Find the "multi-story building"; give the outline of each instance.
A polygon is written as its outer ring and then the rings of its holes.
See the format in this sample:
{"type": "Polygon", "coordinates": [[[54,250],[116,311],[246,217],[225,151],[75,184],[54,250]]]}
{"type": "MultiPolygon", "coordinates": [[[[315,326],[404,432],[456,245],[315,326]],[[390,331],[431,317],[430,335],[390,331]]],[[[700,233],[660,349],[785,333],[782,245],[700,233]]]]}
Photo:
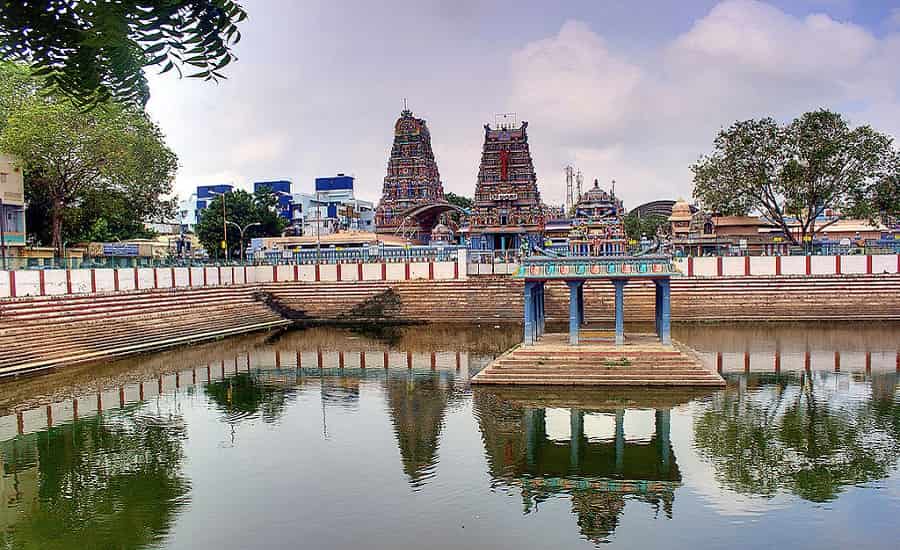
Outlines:
{"type": "Polygon", "coordinates": [[[291,226],[287,232],[297,235],[324,235],[342,231],[374,231],[374,204],[370,201],[362,200],[355,197],[354,186],[354,177],[340,173],[336,176],[315,178],[315,193],[295,193],[291,195],[291,226]]]}
{"type": "Polygon", "coordinates": [[[520,249],[525,242],[529,247],[541,246],[545,217],[527,137],[527,121],[520,125],[503,122],[492,128],[487,123],[484,127],[485,135],[474,200],[468,226],[462,229],[470,249],[488,250],[520,249]]]}
{"type": "Polygon", "coordinates": [[[197,222],[199,222],[201,216],[201,212],[210,204],[217,195],[231,193],[234,188],[232,184],[221,184],[217,185],[197,186],[195,216],[197,222]]]}
{"type": "Polygon", "coordinates": [[[0,250],[4,256],[18,256],[25,244],[25,216],[24,181],[22,169],[16,165],[16,159],[10,155],[0,154],[0,250]]]}
{"type": "Polygon", "coordinates": [[[262,181],[254,183],[254,193],[259,192],[262,190],[267,190],[277,196],[278,200],[278,215],[291,222],[292,218],[292,198],[291,189],[292,185],[289,180],[277,180],[275,181],[262,181]]]}

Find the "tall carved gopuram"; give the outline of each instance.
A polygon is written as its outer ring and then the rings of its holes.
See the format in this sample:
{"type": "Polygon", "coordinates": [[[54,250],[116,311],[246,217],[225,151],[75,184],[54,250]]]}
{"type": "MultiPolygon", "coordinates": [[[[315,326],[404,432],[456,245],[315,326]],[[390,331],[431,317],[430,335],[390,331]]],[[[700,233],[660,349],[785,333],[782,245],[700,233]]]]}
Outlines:
{"type": "Polygon", "coordinates": [[[377,233],[396,234],[415,240],[426,241],[437,220],[438,210],[423,213],[418,210],[430,210],[422,207],[437,203],[446,204],[439,172],[432,149],[430,133],[424,119],[414,117],[410,110],[404,109],[394,128],[394,139],[383,184],[382,197],[376,209],[375,220],[377,233]]]}
{"type": "Polygon", "coordinates": [[[525,240],[531,246],[540,246],[544,223],[544,213],[528,142],[527,129],[528,123],[523,121],[520,125],[499,123],[495,129],[486,123],[484,142],[474,199],[474,206],[469,217],[468,244],[470,249],[485,250],[518,249],[525,240]]]}

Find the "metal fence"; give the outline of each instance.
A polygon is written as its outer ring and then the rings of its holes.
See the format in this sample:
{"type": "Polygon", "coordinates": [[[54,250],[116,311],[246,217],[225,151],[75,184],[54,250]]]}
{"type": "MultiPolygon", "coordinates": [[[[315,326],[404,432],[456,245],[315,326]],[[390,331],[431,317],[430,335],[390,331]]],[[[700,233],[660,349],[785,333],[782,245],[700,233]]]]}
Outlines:
{"type": "Polygon", "coordinates": [[[306,265],[311,264],[364,263],[401,263],[434,261],[438,262],[457,261],[459,247],[451,246],[446,247],[414,246],[402,248],[378,246],[347,249],[327,248],[290,251],[267,251],[250,254],[252,264],[259,265],[294,264],[306,265]]]}

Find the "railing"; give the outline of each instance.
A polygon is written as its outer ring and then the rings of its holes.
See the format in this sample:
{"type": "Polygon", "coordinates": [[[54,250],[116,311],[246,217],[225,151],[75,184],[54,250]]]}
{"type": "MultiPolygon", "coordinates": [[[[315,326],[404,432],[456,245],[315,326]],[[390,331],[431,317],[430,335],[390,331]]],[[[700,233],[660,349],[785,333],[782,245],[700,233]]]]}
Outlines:
{"type": "Polygon", "coordinates": [[[257,265],[297,264],[301,265],[351,263],[409,263],[434,261],[439,262],[457,261],[458,255],[458,247],[453,246],[443,247],[419,246],[411,246],[405,248],[383,247],[367,247],[348,249],[325,248],[308,250],[291,251],[286,254],[282,251],[266,251],[250,255],[251,262],[257,265]]]}

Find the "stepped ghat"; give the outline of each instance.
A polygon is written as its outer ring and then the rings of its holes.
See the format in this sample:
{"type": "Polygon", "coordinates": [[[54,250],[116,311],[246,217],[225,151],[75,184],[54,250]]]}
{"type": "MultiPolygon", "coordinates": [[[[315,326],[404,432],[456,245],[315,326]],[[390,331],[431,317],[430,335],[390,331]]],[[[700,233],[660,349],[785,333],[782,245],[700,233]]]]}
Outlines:
{"type": "Polygon", "coordinates": [[[671,339],[671,296],[670,279],[675,271],[670,258],[664,256],[612,257],[532,257],[524,260],[515,277],[524,279],[524,341],[493,362],[473,378],[472,384],[516,385],[639,386],[725,386],[725,381],[718,373],[706,368],[693,350],[671,339]],[[624,290],[630,280],[649,280],[655,287],[654,300],[655,334],[624,334],[624,290]],[[615,290],[614,330],[587,329],[584,292],[585,283],[592,280],[612,283],[615,290]],[[545,284],[552,279],[563,280],[569,289],[569,334],[545,333],[545,284]]]}

